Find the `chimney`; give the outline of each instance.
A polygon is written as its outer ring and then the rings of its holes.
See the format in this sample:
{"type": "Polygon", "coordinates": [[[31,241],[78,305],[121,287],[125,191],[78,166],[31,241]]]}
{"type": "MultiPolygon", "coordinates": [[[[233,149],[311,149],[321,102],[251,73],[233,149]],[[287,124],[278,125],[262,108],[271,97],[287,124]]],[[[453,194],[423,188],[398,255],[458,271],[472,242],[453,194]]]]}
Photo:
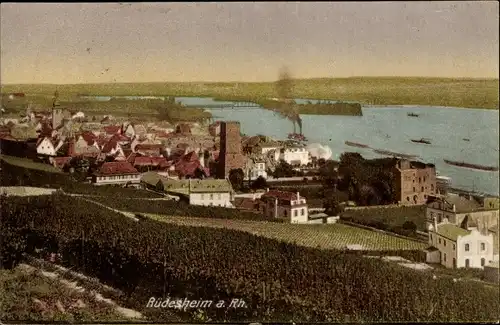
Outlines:
{"type": "Polygon", "coordinates": [[[277,218],[278,216],[278,200],[279,199],[275,198],[275,202],[274,217],[277,218]]]}
{"type": "Polygon", "coordinates": [[[437,218],[435,217],[433,218],[434,228],[434,232],[437,232],[437,218]]]}
{"type": "Polygon", "coordinates": [[[299,205],[300,199],[300,194],[301,193],[297,192],[297,199],[299,205]]]}
{"type": "Polygon", "coordinates": [[[454,213],[455,211],[456,213],[456,206],[454,203],[452,207],[454,213]]]}

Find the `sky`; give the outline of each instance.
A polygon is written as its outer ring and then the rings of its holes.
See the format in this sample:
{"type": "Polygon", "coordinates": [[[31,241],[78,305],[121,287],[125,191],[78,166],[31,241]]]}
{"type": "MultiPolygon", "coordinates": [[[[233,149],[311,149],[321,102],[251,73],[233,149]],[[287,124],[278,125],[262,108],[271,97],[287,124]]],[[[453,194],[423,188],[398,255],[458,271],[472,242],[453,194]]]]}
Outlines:
{"type": "Polygon", "coordinates": [[[498,1],[452,2],[427,2],[261,2],[111,3],[2,3],[0,9],[1,33],[1,84],[24,83],[49,83],[64,84],[73,83],[183,81],[276,81],[280,69],[286,65],[294,78],[369,76],[405,76],[499,78],[499,5],[498,1]]]}

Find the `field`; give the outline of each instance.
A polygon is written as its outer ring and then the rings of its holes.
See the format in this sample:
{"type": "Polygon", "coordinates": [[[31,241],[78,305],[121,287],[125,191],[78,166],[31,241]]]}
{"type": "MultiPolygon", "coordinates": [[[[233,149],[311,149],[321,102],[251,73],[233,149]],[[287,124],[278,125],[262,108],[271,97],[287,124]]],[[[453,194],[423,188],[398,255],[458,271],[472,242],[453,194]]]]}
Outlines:
{"type": "Polygon", "coordinates": [[[221,228],[244,231],[248,232],[252,234],[278,240],[289,243],[294,243],[301,246],[325,249],[344,249],[347,245],[358,244],[362,245],[364,250],[380,250],[384,251],[395,250],[414,250],[423,249],[427,247],[425,243],[404,239],[377,232],[362,229],[341,224],[315,225],[280,224],[276,223],[238,220],[229,220],[167,216],[146,214],[154,220],[186,226],[207,227],[221,228]]]}
{"type": "MultiPolygon", "coordinates": [[[[293,81],[293,93],[296,98],[353,101],[378,105],[423,105],[498,109],[498,91],[499,83],[498,79],[458,79],[436,78],[396,77],[355,77],[351,78],[335,78],[301,79],[293,81]]],[[[189,96],[227,98],[241,97],[264,98],[277,97],[275,84],[271,82],[259,83],[176,83],[157,82],[151,83],[82,84],[72,85],[52,85],[48,84],[32,85],[2,85],[1,93],[21,92],[38,96],[52,96],[56,87],[61,95],[61,100],[70,99],[77,94],[119,96],[147,95],[152,96],[189,96]]]]}

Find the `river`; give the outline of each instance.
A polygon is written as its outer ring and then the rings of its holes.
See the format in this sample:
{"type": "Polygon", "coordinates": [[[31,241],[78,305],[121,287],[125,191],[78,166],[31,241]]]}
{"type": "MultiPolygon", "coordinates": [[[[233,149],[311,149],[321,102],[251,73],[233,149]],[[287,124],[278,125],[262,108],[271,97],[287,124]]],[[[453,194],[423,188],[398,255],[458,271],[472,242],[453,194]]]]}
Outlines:
{"type": "MultiPolygon", "coordinates": [[[[334,159],[338,159],[342,152],[358,152],[367,158],[382,157],[369,149],[358,148],[345,145],[345,140],[366,144],[373,148],[418,155],[423,161],[435,164],[440,175],[452,177],[452,187],[499,195],[499,172],[480,171],[447,165],[442,159],[446,159],[491,166],[499,166],[499,110],[451,108],[452,107],[433,107],[405,105],[401,106],[363,106],[363,116],[301,115],[304,135],[312,142],[317,142],[329,146],[332,150],[334,159]],[[421,138],[428,138],[432,144],[413,143],[409,140],[421,138]],[[406,115],[412,111],[420,117],[410,117],[406,115]],[[463,141],[464,137],[471,141],[463,141]]],[[[213,108],[206,108],[214,115],[216,120],[233,120],[241,122],[241,132],[248,135],[260,134],[283,139],[293,130],[293,124],[269,110],[254,107],[244,108],[213,108]]],[[[190,106],[213,106],[216,102],[210,98],[178,97],[177,101],[190,106]]],[[[108,96],[94,99],[109,100],[108,96]]],[[[304,103],[306,99],[298,99],[297,102],[304,103]]],[[[231,102],[219,102],[227,104],[231,102]]]]}

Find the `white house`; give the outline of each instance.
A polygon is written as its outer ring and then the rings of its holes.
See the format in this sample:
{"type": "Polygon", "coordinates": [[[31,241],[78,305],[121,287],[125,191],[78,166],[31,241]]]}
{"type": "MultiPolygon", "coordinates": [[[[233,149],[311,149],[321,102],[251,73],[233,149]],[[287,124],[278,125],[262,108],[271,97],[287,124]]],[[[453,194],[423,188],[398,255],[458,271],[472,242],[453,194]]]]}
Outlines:
{"type": "Polygon", "coordinates": [[[38,154],[40,155],[55,156],[57,155],[57,150],[63,145],[63,141],[59,140],[58,141],[48,137],[44,137],[43,139],[39,141],[36,147],[37,153],[38,154]]]}
{"type": "Polygon", "coordinates": [[[264,160],[260,160],[259,159],[250,161],[247,169],[247,178],[254,180],[258,178],[258,177],[262,177],[265,179],[269,178],[268,177],[266,169],[266,164],[264,160]]]}
{"type": "Polygon", "coordinates": [[[291,223],[307,223],[309,219],[308,216],[308,206],[304,197],[301,197],[299,192],[295,193],[275,190],[268,190],[260,198],[259,210],[265,215],[271,218],[290,218],[291,223]]]}
{"type": "Polygon", "coordinates": [[[159,177],[159,182],[156,186],[156,190],[162,190],[170,194],[183,196],[188,198],[189,204],[194,205],[208,206],[233,208],[234,193],[230,182],[226,179],[185,179],[181,180],[167,179],[164,177],[159,177]]]}
{"type": "Polygon", "coordinates": [[[428,239],[432,249],[427,250],[427,262],[434,263],[439,263],[449,268],[482,268],[494,260],[494,245],[493,234],[485,235],[478,231],[477,228],[463,229],[451,223],[445,218],[440,224],[434,218],[434,224],[429,227],[428,239]]]}
{"type": "Polygon", "coordinates": [[[304,147],[295,146],[291,147],[284,148],[280,150],[279,157],[277,160],[283,160],[292,165],[306,165],[311,162],[310,152],[304,147]]]}
{"type": "Polygon", "coordinates": [[[92,182],[96,185],[123,185],[128,184],[136,186],[140,183],[140,173],[128,162],[105,162],[98,171],[93,174],[92,182]]]}
{"type": "Polygon", "coordinates": [[[232,203],[233,199],[233,190],[230,182],[226,179],[212,179],[208,180],[189,180],[189,203],[193,205],[214,206],[232,208],[234,207],[232,203]]]}

